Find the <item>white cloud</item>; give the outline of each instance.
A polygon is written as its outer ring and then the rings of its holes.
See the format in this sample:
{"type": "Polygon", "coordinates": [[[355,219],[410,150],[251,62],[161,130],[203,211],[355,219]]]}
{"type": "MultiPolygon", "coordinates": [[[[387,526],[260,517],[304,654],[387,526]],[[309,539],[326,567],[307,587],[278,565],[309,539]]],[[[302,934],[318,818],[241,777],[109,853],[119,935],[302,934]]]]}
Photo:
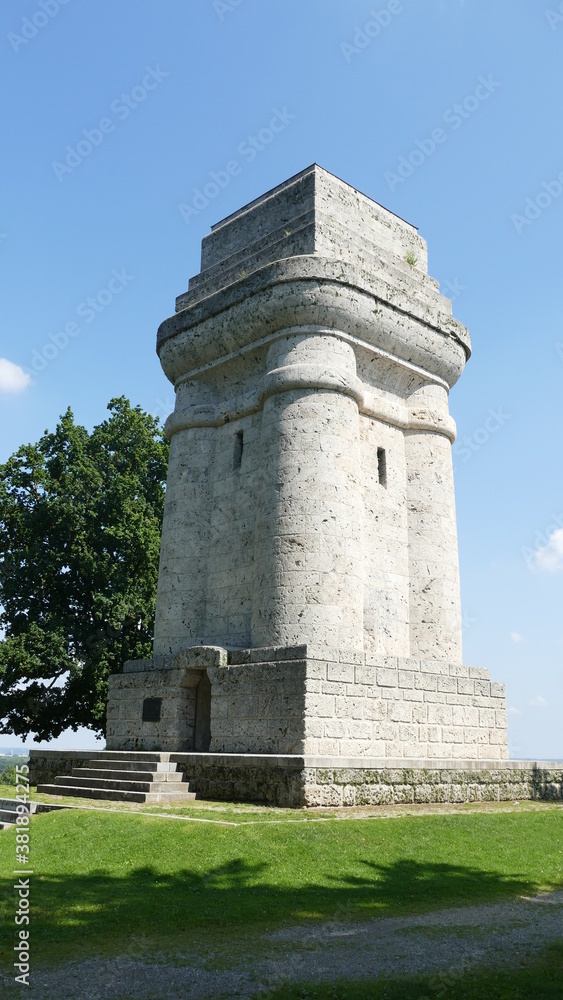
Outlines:
{"type": "Polygon", "coordinates": [[[539,547],[535,552],[531,564],[533,568],[554,572],[559,570],[563,570],[563,528],[557,528],[551,534],[546,545],[539,547]]]}
{"type": "Polygon", "coordinates": [[[548,701],[540,695],[537,695],[531,702],[530,700],[530,705],[533,707],[543,708],[548,706],[548,701]]]}
{"type": "Polygon", "coordinates": [[[514,706],[509,706],[506,712],[510,715],[517,715],[522,714],[521,710],[514,706]]]}
{"type": "Polygon", "coordinates": [[[522,642],[523,640],[523,636],[519,633],[514,631],[510,633],[510,638],[513,642],[517,644],[522,642]]]}
{"type": "Polygon", "coordinates": [[[0,358],[0,392],[8,394],[18,393],[26,389],[31,382],[31,377],[18,365],[5,358],[0,358]]]}

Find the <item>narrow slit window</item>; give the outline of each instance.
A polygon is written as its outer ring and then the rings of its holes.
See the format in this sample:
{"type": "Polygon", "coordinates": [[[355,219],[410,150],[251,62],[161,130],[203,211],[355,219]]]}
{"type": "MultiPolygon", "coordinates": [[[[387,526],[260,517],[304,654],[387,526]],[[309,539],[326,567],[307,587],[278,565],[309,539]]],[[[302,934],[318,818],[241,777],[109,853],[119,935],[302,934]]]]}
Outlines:
{"type": "Polygon", "coordinates": [[[381,447],[377,449],[377,456],[378,476],[379,484],[386,488],[387,486],[387,468],[386,453],[385,449],[381,447]]]}
{"type": "Polygon", "coordinates": [[[237,470],[241,468],[243,449],[243,431],[238,431],[235,436],[234,448],[233,463],[233,470],[237,470]]]}

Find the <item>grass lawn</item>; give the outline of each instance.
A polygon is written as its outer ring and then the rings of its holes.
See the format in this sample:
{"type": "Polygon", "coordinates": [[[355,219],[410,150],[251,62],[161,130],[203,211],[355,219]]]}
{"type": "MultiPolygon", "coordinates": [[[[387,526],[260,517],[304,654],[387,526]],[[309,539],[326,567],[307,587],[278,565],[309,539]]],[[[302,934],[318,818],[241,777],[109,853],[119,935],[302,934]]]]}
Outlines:
{"type": "MultiPolygon", "coordinates": [[[[286,924],[333,918],[344,920],[403,914],[501,899],[563,886],[563,808],[548,804],[509,812],[492,810],[345,819],[327,817],[321,822],[311,821],[314,815],[263,808],[209,807],[207,815],[226,822],[205,823],[168,820],[142,811],[128,812],[65,810],[33,817],[30,829],[30,843],[33,953],[37,961],[59,960],[89,954],[123,954],[188,951],[191,944],[215,944],[227,959],[247,936],[286,924]],[[226,825],[239,816],[268,817],[269,821],[226,825]]],[[[0,961],[12,963],[14,894],[15,828],[0,834],[1,919],[3,927],[0,961]]]]}
{"type": "Polygon", "coordinates": [[[563,946],[557,945],[543,950],[538,954],[530,956],[522,967],[482,970],[469,974],[459,974],[454,970],[431,976],[415,977],[398,980],[335,982],[329,985],[305,985],[278,989],[259,996],[257,1000],[334,1000],[429,1000],[446,996],[449,1000],[560,1000],[562,993],[562,983],[563,946]]]}

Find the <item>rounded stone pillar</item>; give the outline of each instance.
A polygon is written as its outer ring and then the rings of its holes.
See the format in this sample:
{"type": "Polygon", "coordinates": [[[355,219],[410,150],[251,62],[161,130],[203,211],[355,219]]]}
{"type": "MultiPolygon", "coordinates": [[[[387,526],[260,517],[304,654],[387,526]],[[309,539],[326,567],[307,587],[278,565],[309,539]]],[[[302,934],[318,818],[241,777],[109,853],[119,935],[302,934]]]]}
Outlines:
{"type": "Polygon", "coordinates": [[[255,559],[255,593],[252,621],[252,646],[309,644],[361,650],[363,638],[362,501],[361,491],[358,400],[362,399],[352,347],[329,331],[303,332],[289,331],[269,346],[266,373],[259,390],[263,402],[261,440],[262,473],[257,496],[255,559]]]}
{"type": "Polygon", "coordinates": [[[412,422],[426,425],[424,429],[410,429],[405,432],[405,446],[407,473],[408,540],[410,587],[410,654],[413,658],[446,660],[452,663],[462,663],[462,636],[459,568],[451,440],[449,428],[453,423],[448,416],[447,390],[435,385],[426,385],[416,390],[409,398],[412,422]],[[430,429],[434,422],[436,429],[430,429]]]}
{"type": "Polygon", "coordinates": [[[212,471],[216,440],[216,427],[206,425],[206,417],[213,414],[213,406],[206,387],[190,381],[178,387],[175,410],[167,421],[166,430],[171,439],[162,534],[155,621],[154,656],[177,652],[205,641],[207,600],[207,569],[213,501],[213,482],[212,471]]]}

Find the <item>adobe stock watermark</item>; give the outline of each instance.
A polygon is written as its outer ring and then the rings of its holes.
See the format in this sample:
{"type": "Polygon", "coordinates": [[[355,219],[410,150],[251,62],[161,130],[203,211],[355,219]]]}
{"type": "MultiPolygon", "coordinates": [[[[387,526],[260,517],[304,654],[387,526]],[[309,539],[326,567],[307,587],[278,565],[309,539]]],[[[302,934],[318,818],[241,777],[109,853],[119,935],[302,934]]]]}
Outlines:
{"type": "MultiPolygon", "coordinates": [[[[124,269],[113,269],[107,284],[94,295],[79,303],[75,311],[75,316],[87,324],[91,324],[135,278],[124,269]]],[[[73,318],[63,326],[58,332],[50,334],[47,341],[40,350],[34,350],[31,359],[30,366],[26,371],[32,375],[40,373],[66,349],[72,340],[80,335],[83,327],[73,318]]]]}
{"type": "Polygon", "coordinates": [[[58,14],[60,9],[68,4],[71,0],[38,0],[38,9],[29,17],[22,18],[20,30],[20,35],[13,31],[8,33],[7,38],[13,50],[16,54],[34,38],[58,14]]]}
{"type": "Polygon", "coordinates": [[[542,558],[544,563],[549,558],[550,548],[552,546],[554,537],[559,537],[560,533],[563,528],[563,513],[551,515],[551,521],[543,531],[536,530],[533,543],[533,547],[526,546],[522,546],[520,550],[522,556],[528,568],[532,570],[542,568],[542,558]]]}
{"type": "Polygon", "coordinates": [[[234,158],[228,161],[223,168],[216,171],[210,171],[208,175],[209,179],[202,187],[193,189],[193,197],[190,202],[181,202],[178,206],[178,210],[185,222],[189,224],[192,218],[198,216],[222,191],[228,187],[232,179],[241,174],[245,163],[249,164],[272,143],[276,136],[285,130],[291,121],[295,120],[297,116],[288,112],[284,105],[283,109],[274,108],[272,117],[267,125],[259,130],[256,135],[249,135],[237,146],[236,153],[243,159],[244,163],[234,158]]]}
{"type": "MultiPolygon", "coordinates": [[[[430,976],[426,984],[427,993],[419,994],[418,1000],[432,1000],[432,998],[446,998],[451,995],[451,991],[456,987],[463,978],[470,966],[469,949],[465,948],[465,955],[460,958],[457,965],[452,965],[448,968],[434,973],[430,976]]],[[[471,960],[474,961],[476,957],[482,957],[484,953],[483,948],[478,948],[471,956],[471,960]]]]}
{"type": "Polygon", "coordinates": [[[356,26],[352,43],[340,42],[340,50],[349,64],[355,56],[360,54],[380,35],[382,30],[390,25],[394,17],[402,13],[404,9],[403,3],[399,0],[390,0],[384,8],[369,10],[370,18],[361,28],[356,26]]]}
{"type": "Polygon", "coordinates": [[[452,450],[454,458],[463,463],[467,463],[503,426],[511,419],[511,415],[505,412],[502,405],[494,409],[490,408],[487,412],[487,416],[482,425],[474,430],[471,435],[465,435],[460,441],[455,443],[452,450]]]}
{"type": "Polygon", "coordinates": [[[562,169],[554,180],[542,182],[542,189],[534,198],[528,197],[525,202],[523,210],[523,214],[513,213],[511,216],[511,221],[520,235],[524,228],[530,225],[547,209],[560,197],[563,192],[563,171],[562,169]]]}
{"type": "Polygon", "coordinates": [[[223,21],[225,17],[234,12],[245,0],[213,0],[213,6],[220,20],[223,21]]]}
{"type": "Polygon", "coordinates": [[[164,422],[175,410],[176,398],[174,393],[172,396],[168,396],[164,399],[160,397],[156,399],[154,407],[151,411],[152,416],[164,422]]]}
{"type": "Polygon", "coordinates": [[[467,289],[467,286],[463,285],[456,276],[452,281],[446,280],[440,283],[440,293],[449,299],[452,303],[458,299],[467,289]]]}
{"type": "Polygon", "coordinates": [[[478,619],[474,617],[466,611],[462,611],[462,620],[461,624],[463,636],[465,634],[477,623],[478,619]]]}
{"type": "Polygon", "coordinates": [[[16,770],[16,866],[13,871],[13,876],[20,876],[14,887],[17,897],[17,907],[14,920],[16,927],[16,944],[12,947],[15,953],[13,965],[16,971],[15,982],[29,986],[30,966],[30,877],[33,873],[30,864],[30,849],[29,826],[30,819],[29,776],[29,765],[17,765],[16,770]]]}
{"type": "Polygon", "coordinates": [[[503,84],[495,79],[490,73],[487,77],[480,75],[476,86],[472,92],[464,98],[462,102],[454,104],[443,113],[442,118],[443,123],[448,126],[449,132],[445,129],[441,126],[433,129],[429,136],[415,141],[415,146],[409,154],[400,157],[395,172],[389,171],[385,172],[384,176],[391,191],[408,178],[434,154],[440,145],[444,144],[448,139],[449,133],[457,131],[503,84]]]}
{"type": "MultiPolygon", "coordinates": [[[[73,148],[70,144],[65,147],[66,156],[64,162],[53,161],[51,165],[56,177],[60,183],[65,176],[72,173],[95,149],[101,145],[107,135],[113,132],[116,127],[116,122],[110,117],[101,118],[96,127],[82,130],[82,137],[73,148]]],[[[148,97],[170,74],[161,70],[158,64],[155,69],[149,66],[145,67],[146,72],[140,84],[133,87],[129,93],[123,93],[111,102],[110,111],[117,117],[118,123],[126,120],[132,111],[145,101],[148,97]]]]}
{"type": "Polygon", "coordinates": [[[563,0],[558,5],[558,10],[548,9],[545,11],[545,15],[552,30],[556,30],[559,26],[563,25],[563,0]]]}
{"type": "Polygon", "coordinates": [[[563,362],[563,342],[557,342],[555,346],[556,351],[560,361],[563,362]]]}

